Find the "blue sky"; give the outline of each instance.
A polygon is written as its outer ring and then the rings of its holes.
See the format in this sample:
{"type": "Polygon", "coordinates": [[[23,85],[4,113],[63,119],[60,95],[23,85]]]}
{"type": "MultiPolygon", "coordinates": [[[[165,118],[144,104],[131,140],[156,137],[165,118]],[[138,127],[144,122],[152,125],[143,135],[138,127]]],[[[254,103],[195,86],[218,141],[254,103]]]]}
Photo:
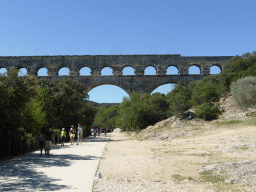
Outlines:
{"type": "MultiPolygon", "coordinates": [[[[255,51],[256,40],[255,36],[256,0],[231,1],[209,0],[178,0],[174,1],[168,0],[87,0],[45,0],[41,1],[29,0],[0,0],[0,56],[69,55],[86,55],[135,54],[181,54],[181,56],[230,56],[241,55],[246,52],[255,51]]],[[[121,102],[123,97],[128,95],[121,89],[112,85],[103,85],[95,88],[89,92],[90,100],[101,103],[108,102],[121,102]]],[[[165,85],[154,91],[166,93],[172,89],[173,85],[165,85]]],[[[194,66],[189,69],[190,74],[195,74],[200,71],[194,66]]],[[[111,69],[103,69],[102,75],[111,75],[111,69]]],[[[61,69],[59,75],[68,75],[68,69],[61,69]]],[[[154,70],[147,68],[144,74],[155,74],[154,70]]],[[[175,74],[176,70],[171,68],[167,70],[167,74],[175,74]]],[[[123,72],[127,75],[134,72],[128,68],[123,72]]],[[[219,69],[212,67],[211,73],[219,73],[219,69]]],[[[82,70],[80,75],[88,75],[90,71],[82,70]]],[[[41,69],[38,74],[43,76],[47,72],[41,69]]],[[[0,69],[0,73],[5,71],[0,69]]]]}

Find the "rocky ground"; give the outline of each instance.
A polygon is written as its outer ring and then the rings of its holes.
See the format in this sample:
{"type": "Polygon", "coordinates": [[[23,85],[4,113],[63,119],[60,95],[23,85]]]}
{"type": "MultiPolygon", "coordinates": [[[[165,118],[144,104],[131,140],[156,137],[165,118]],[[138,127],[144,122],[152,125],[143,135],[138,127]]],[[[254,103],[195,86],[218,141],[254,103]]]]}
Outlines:
{"type": "Polygon", "coordinates": [[[110,135],[111,141],[106,147],[108,151],[104,151],[98,170],[102,176],[101,180],[95,177],[93,191],[98,191],[195,191],[256,191],[256,125],[256,118],[251,109],[246,112],[237,109],[231,97],[220,100],[220,108],[224,111],[219,119],[209,122],[197,119],[189,120],[183,120],[172,117],[147,128],[139,133],[119,133],[121,129],[117,129],[110,135]]]}

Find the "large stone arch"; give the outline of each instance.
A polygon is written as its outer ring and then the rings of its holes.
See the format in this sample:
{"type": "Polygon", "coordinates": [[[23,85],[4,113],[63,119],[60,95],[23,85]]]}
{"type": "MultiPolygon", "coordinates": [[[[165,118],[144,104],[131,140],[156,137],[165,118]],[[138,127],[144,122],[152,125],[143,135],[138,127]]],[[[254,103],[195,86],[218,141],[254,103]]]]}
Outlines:
{"type": "MultiPolygon", "coordinates": [[[[171,86],[170,84],[178,84],[176,83],[167,83],[160,85],[154,89],[152,89],[154,90],[149,93],[151,94],[157,89],[162,86],[168,85],[171,86]]],[[[169,91],[171,90],[167,90],[165,91],[169,91]]],[[[165,88],[166,88],[166,87],[165,86],[165,88]]],[[[161,92],[161,94],[162,94],[162,93],[161,92]]]]}
{"type": "Polygon", "coordinates": [[[172,83],[173,84],[177,84],[178,82],[168,80],[164,80],[164,81],[159,82],[154,85],[148,89],[148,93],[150,93],[151,94],[154,90],[160,86],[172,83]]]}
{"type": "Polygon", "coordinates": [[[87,88],[87,92],[88,92],[97,87],[103,85],[114,85],[122,89],[123,90],[129,95],[129,91],[127,90],[123,87],[122,86],[115,83],[109,83],[105,82],[103,83],[93,84],[88,87],[85,88],[87,88]]]}
{"type": "Polygon", "coordinates": [[[148,84],[144,86],[144,92],[151,93],[158,87],[162,85],[171,83],[176,84],[180,82],[185,83],[183,84],[187,85],[192,81],[201,79],[204,77],[201,75],[191,75],[187,76],[172,75],[168,76],[163,77],[165,78],[161,78],[150,76],[149,76],[147,80],[145,77],[145,83],[143,84],[148,84]]]}

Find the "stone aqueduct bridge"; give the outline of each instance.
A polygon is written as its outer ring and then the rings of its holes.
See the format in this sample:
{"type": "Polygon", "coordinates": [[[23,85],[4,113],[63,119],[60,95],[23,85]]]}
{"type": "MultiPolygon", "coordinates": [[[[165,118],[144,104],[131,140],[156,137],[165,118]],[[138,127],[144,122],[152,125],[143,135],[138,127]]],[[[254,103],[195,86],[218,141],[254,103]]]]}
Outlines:
{"type": "Polygon", "coordinates": [[[8,72],[10,67],[14,66],[19,69],[22,68],[27,68],[27,75],[37,76],[37,72],[41,68],[47,68],[48,72],[48,76],[38,76],[40,78],[52,79],[52,80],[68,78],[73,79],[83,84],[88,90],[88,91],[99,85],[108,84],[115,85],[121,88],[129,94],[130,94],[134,91],[141,93],[150,93],[159,86],[169,83],[177,83],[180,81],[186,84],[194,80],[200,79],[210,74],[210,66],[218,66],[222,70],[224,65],[228,63],[233,56],[210,56],[202,57],[198,56],[186,57],[188,56],[182,57],[178,54],[172,55],[166,55],[93,55],[53,56],[16,56],[0,57],[0,68],[6,68],[8,72]],[[149,66],[153,66],[157,70],[157,75],[144,75],[144,69],[149,66]],[[198,66],[200,70],[200,75],[188,75],[188,69],[191,66],[198,66]],[[91,70],[91,76],[79,76],[79,70],[83,67],[89,67],[91,70]],[[105,67],[110,67],[113,71],[113,76],[101,76],[101,70],[105,67]],[[171,66],[178,68],[178,75],[166,75],[166,69],[171,66]],[[122,75],[122,70],[126,67],[131,67],[135,70],[135,75],[122,75]],[[58,76],[58,71],[63,67],[69,68],[69,76],[58,76]]]}

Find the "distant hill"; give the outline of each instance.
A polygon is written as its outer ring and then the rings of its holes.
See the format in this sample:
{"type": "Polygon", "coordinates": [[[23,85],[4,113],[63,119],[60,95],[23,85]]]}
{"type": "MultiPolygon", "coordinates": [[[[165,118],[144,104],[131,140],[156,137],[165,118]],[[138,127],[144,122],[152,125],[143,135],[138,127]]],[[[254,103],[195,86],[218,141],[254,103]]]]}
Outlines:
{"type": "Polygon", "coordinates": [[[110,107],[114,105],[120,105],[120,103],[99,103],[91,101],[87,101],[90,103],[94,106],[97,107],[103,106],[108,109],[110,107]]]}

